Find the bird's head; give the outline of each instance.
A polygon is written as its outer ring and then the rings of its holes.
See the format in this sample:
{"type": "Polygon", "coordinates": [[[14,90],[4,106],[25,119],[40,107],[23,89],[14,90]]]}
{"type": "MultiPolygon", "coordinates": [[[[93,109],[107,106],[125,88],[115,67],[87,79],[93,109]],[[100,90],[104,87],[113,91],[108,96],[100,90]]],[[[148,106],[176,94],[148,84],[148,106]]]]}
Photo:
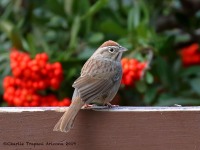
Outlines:
{"type": "Polygon", "coordinates": [[[105,42],[95,51],[95,53],[91,56],[94,58],[103,58],[108,59],[114,61],[120,61],[122,56],[123,52],[127,51],[127,49],[123,47],[116,42],[110,40],[105,42]]]}

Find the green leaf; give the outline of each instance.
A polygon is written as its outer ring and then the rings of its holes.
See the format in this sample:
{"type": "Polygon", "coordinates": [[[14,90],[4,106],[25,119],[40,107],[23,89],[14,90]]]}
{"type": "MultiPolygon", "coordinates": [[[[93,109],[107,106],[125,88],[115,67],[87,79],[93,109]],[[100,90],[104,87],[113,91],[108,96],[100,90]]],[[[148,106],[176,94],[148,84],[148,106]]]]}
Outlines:
{"type": "Polygon", "coordinates": [[[18,26],[16,26],[10,22],[6,20],[1,20],[0,23],[0,30],[1,30],[5,33],[7,34],[8,38],[10,38],[11,42],[12,40],[12,45],[17,48],[22,49],[21,33],[20,32],[18,28],[16,27],[18,26]]]}
{"type": "MultiPolygon", "coordinates": [[[[49,54],[50,52],[50,48],[46,41],[43,37],[43,35],[40,28],[39,27],[35,27],[34,30],[35,35],[34,35],[37,40],[36,39],[38,45],[39,44],[42,48],[42,50],[49,54]]],[[[28,43],[27,44],[28,46],[28,43]]]]}
{"type": "Polygon", "coordinates": [[[162,93],[159,95],[158,101],[166,101],[166,100],[171,98],[174,97],[171,93],[164,93],[166,92],[162,93]]]}
{"type": "Polygon", "coordinates": [[[137,81],[135,84],[136,88],[139,92],[144,93],[145,92],[147,88],[146,84],[142,81],[137,81]]]}
{"type": "Polygon", "coordinates": [[[139,24],[140,22],[140,8],[137,1],[135,1],[133,11],[133,16],[134,14],[133,19],[133,25],[135,29],[139,24]]]}
{"type": "Polygon", "coordinates": [[[138,7],[141,7],[141,11],[143,16],[141,22],[147,25],[148,27],[150,20],[150,16],[151,12],[149,11],[151,11],[149,6],[148,5],[148,4],[143,1],[138,1],[140,2],[140,6],[138,7]]]}
{"type": "Polygon", "coordinates": [[[38,52],[35,46],[35,40],[32,34],[28,34],[27,36],[27,40],[29,47],[30,52],[31,50],[31,54],[32,54],[36,55],[38,52]]]}
{"type": "Polygon", "coordinates": [[[145,77],[145,79],[148,84],[152,84],[154,80],[154,78],[152,74],[150,72],[146,72],[145,77]]]}
{"type": "Polygon", "coordinates": [[[93,54],[95,49],[94,48],[86,47],[86,48],[82,50],[82,51],[78,56],[78,58],[84,60],[82,59],[86,60],[93,54]]]}
{"type": "Polygon", "coordinates": [[[1,11],[1,18],[3,19],[7,19],[11,14],[13,10],[13,3],[12,5],[11,1],[6,0],[1,0],[0,2],[1,8],[7,8],[5,9],[1,9],[4,11],[1,11]],[[3,1],[3,3],[1,2],[3,1]]]}
{"type": "Polygon", "coordinates": [[[150,105],[151,105],[155,98],[157,93],[157,91],[155,87],[151,87],[153,88],[150,88],[145,92],[144,99],[145,104],[150,105]]]}
{"type": "MultiPolygon", "coordinates": [[[[7,60],[9,60],[9,53],[7,52],[1,52],[0,59],[0,63],[2,63],[7,60]]],[[[1,66],[0,68],[1,70],[1,66]]]]}
{"type": "Polygon", "coordinates": [[[9,38],[11,35],[12,29],[13,31],[13,26],[14,26],[10,21],[4,20],[0,20],[0,30],[6,33],[9,38]]]}
{"type": "Polygon", "coordinates": [[[21,38],[22,40],[21,34],[18,28],[13,28],[12,32],[11,33],[10,38],[12,42],[13,46],[19,49],[22,49],[22,42],[21,38]]]}
{"type": "Polygon", "coordinates": [[[24,50],[28,52],[29,52],[29,46],[27,41],[23,38],[22,39],[22,45],[24,50]]]}
{"type": "Polygon", "coordinates": [[[193,90],[200,95],[200,78],[194,78],[196,79],[191,79],[190,82],[190,84],[193,90]]]}
{"type": "Polygon", "coordinates": [[[100,24],[100,28],[104,33],[109,34],[107,33],[116,34],[120,36],[125,36],[127,33],[126,29],[125,29],[117,23],[112,20],[106,20],[100,24]]]}
{"type": "Polygon", "coordinates": [[[102,33],[96,32],[98,33],[94,33],[89,37],[88,42],[92,43],[96,43],[100,42],[104,39],[104,35],[102,33]]]}
{"type": "Polygon", "coordinates": [[[67,15],[71,15],[72,13],[72,8],[73,0],[64,0],[64,8],[65,12],[67,15]]]}
{"type": "Polygon", "coordinates": [[[191,40],[191,35],[187,33],[185,34],[181,34],[180,36],[180,32],[176,37],[175,35],[175,39],[174,43],[180,43],[187,42],[191,40]]]}
{"type": "Polygon", "coordinates": [[[69,45],[69,49],[74,49],[75,48],[78,41],[77,42],[77,37],[80,27],[81,22],[80,17],[81,16],[76,16],[73,23],[71,31],[71,36],[69,45]]]}
{"type": "Polygon", "coordinates": [[[157,73],[159,76],[162,82],[165,86],[172,86],[173,82],[172,77],[172,72],[168,64],[163,58],[159,57],[158,56],[156,61],[157,62],[155,62],[157,66],[156,65],[157,73]]]}
{"type": "Polygon", "coordinates": [[[181,76],[184,76],[182,77],[193,75],[200,74],[200,66],[192,66],[188,68],[186,68],[181,72],[181,76]]]}
{"type": "Polygon", "coordinates": [[[127,18],[128,24],[127,22],[128,26],[128,30],[131,32],[135,30],[134,29],[139,25],[140,16],[139,7],[134,7],[129,11],[128,16],[128,20],[127,18]]]}
{"type": "Polygon", "coordinates": [[[101,9],[105,6],[106,6],[106,5],[108,2],[108,0],[98,0],[95,4],[90,7],[90,9],[85,13],[87,14],[85,14],[80,18],[83,20],[87,18],[92,16],[101,9]]]}

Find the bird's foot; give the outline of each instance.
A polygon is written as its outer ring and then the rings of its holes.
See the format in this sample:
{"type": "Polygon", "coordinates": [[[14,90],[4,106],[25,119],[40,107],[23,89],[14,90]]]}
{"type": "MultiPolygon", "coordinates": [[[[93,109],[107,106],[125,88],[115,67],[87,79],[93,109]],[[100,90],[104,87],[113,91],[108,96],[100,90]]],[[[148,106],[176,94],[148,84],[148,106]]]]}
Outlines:
{"type": "Polygon", "coordinates": [[[83,109],[91,109],[97,106],[96,104],[91,104],[93,105],[89,104],[85,104],[82,108],[83,109]]]}
{"type": "Polygon", "coordinates": [[[98,106],[100,105],[94,104],[86,104],[81,108],[84,109],[108,109],[120,106],[118,105],[113,105],[109,103],[107,103],[103,105],[98,106]]]}
{"type": "Polygon", "coordinates": [[[108,102],[108,103],[105,104],[105,106],[107,106],[108,108],[112,108],[120,106],[118,105],[113,105],[108,102]]]}

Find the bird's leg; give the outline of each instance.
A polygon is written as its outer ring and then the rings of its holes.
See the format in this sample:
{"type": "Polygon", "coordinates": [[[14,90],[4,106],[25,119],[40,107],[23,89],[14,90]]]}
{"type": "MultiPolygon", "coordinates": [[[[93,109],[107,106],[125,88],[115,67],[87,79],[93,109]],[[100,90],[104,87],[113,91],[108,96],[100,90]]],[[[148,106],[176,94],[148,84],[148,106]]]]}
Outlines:
{"type": "Polygon", "coordinates": [[[82,107],[82,109],[87,109],[93,106],[89,104],[84,104],[82,107]]]}
{"type": "Polygon", "coordinates": [[[104,105],[107,106],[109,108],[118,107],[120,105],[113,105],[108,102],[104,105]]]}
{"type": "Polygon", "coordinates": [[[84,109],[91,109],[95,107],[96,106],[98,105],[95,104],[83,104],[85,105],[81,108],[84,109]]]}
{"type": "Polygon", "coordinates": [[[108,108],[112,108],[120,106],[118,105],[113,105],[108,102],[104,104],[100,106],[99,106],[96,104],[83,104],[85,105],[81,108],[84,109],[102,109],[107,107],[108,108]]]}
{"type": "Polygon", "coordinates": [[[108,108],[112,108],[113,107],[112,104],[110,104],[109,102],[104,105],[108,107],[108,108]]]}

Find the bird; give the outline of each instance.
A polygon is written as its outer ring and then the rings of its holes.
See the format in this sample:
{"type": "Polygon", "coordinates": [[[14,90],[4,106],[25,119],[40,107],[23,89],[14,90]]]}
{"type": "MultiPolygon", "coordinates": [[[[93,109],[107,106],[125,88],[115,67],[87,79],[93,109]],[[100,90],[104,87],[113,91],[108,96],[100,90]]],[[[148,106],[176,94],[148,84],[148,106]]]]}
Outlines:
{"type": "Polygon", "coordinates": [[[110,103],[116,94],[120,86],[121,81],[122,77],[122,72],[121,59],[123,52],[128,50],[124,47],[123,47],[116,42],[111,40],[108,40],[101,45],[92,55],[86,62],[83,66],[81,70],[80,76],[75,81],[72,86],[75,88],[74,91],[71,104],[67,110],[56,124],[53,129],[53,131],[68,132],[73,127],[74,121],[79,111],[82,107],[86,107],[90,104],[96,104],[110,107],[112,106],[110,103]]]}

